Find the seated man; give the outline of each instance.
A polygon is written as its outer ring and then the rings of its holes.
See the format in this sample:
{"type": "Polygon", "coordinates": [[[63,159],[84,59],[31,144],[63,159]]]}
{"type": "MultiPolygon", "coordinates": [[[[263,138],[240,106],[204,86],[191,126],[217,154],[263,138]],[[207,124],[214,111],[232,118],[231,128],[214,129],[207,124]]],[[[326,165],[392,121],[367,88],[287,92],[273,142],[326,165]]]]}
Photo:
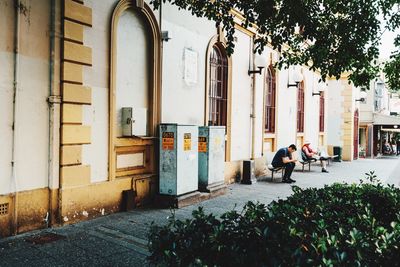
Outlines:
{"type": "Polygon", "coordinates": [[[305,157],[303,160],[309,160],[307,161],[314,160],[320,160],[322,168],[322,172],[327,173],[328,173],[327,169],[326,168],[328,158],[320,157],[317,152],[318,151],[314,151],[310,146],[311,143],[309,141],[305,141],[305,142],[302,148],[302,156],[305,157]]]}
{"type": "Polygon", "coordinates": [[[292,159],[292,153],[296,151],[297,150],[296,145],[292,144],[288,147],[282,148],[278,150],[274,157],[272,161],[272,166],[275,167],[284,167],[285,170],[283,179],[282,180],[283,183],[292,183],[296,182],[296,181],[290,178],[290,177],[295,166],[296,159],[292,159]]]}

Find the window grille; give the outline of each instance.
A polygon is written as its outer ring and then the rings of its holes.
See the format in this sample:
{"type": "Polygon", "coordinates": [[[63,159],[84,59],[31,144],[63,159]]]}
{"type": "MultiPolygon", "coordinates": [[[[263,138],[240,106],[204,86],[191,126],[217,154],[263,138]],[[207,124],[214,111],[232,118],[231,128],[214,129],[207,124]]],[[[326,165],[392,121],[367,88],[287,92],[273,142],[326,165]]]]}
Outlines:
{"type": "Polygon", "coordinates": [[[267,67],[266,88],[265,110],[265,131],[269,133],[274,133],[275,131],[275,120],[276,98],[276,78],[275,71],[272,67],[272,66],[267,67]]]}
{"type": "Polygon", "coordinates": [[[228,70],[228,59],[224,51],[217,44],[213,46],[210,57],[210,76],[209,99],[209,117],[208,126],[227,126],[227,92],[228,70]]]}
{"type": "Polygon", "coordinates": [[[298,98],[297,117],[297,132],[299,133],[303,133],[304,131],[304,82],[300,82],[298,86],[298,98]]]}

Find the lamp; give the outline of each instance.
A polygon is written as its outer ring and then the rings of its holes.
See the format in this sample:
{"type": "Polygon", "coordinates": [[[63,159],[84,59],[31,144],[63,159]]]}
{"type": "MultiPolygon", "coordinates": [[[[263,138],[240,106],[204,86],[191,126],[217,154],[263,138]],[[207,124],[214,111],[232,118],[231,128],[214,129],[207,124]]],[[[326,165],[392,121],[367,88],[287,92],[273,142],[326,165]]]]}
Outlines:
{"type": "Polygon", "coordinates": [[[262,69],[267,65],[267,61],[265,56],[262,54],[255,54],[254,62],[254,66],[258,68],[258,70],[248,70],[248,75],[253,74],[260,74],[262,73],[262,69]]]}
{"type": "Polygon", "coordinates": [[[293,71],[291,76],[289,72],[290,68],[288,70],[288,83],[287,87],[295,86],[297,87],[299,83],[303,81],[303,76],[299,69],[293,67],[293,71]]]}
{"type": "Polygon", "coordinates": [[[361,91],[359,95],[360,98],[359,99],[355,99],[356,102],[358,102],[358,101],[363,103],[364,102],[366,101],[367,93],[365,91],[361,91]]]}
{"type": "Polygon", "coordinates": [[[169,32],[167,31],[162,31],[161,34],[161,40],[167,42],[172,38],[169,36],[169,32]]]}
{"type": "Polygon", "coordinates": [[[319,97],[327,88],[327,84],[325,83],[323,83],[319,88],[318,92],[312,92],[312,96],[318,95],[319,97]]]}

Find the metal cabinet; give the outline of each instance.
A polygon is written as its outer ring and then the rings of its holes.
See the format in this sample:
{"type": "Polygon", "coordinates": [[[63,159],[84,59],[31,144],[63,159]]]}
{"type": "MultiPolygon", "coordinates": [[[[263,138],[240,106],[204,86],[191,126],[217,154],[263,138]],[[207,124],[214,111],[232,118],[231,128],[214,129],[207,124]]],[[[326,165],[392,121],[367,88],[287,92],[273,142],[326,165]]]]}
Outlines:
{"type": "Polygon", "coordinates": [[[199,189],[202,191],[207,191],[207,187],[214,184],[224,183],[225,142],[225,126],[200,126],[199,129],[199,174],[199,189]]]}
{"type": "Polygon", "coordinates": [[[159,168],[160,174],[159,193],[163,195],[178,196],[198,190],[198,126],[171,124],[161,124],[159,127],[160,139],[160,151],[159,168]]]}

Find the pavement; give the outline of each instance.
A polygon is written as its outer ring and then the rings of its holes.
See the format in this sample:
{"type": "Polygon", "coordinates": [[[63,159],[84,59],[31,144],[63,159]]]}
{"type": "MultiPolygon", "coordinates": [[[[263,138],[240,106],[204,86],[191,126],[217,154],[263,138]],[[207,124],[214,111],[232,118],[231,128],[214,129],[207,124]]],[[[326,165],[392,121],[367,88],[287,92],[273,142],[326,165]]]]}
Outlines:
{"type": "MultiPolygon", "coordinates": [[[[165,224],[172,211],[168,209],[148,209],[137,209],[127,212],[112,214],[89,221],[61,227],[38,230],[16,236],[0,239],[0,266],[130,266],[148,266],[146,258],[149,254],[147,247],[147,233],[151,223],[165,224]]],[[[343,182],[352,183],[364,178],[366,173],[373,171],[382,182],[393,184],[400,187],[400,158],[394,156],[375,159],[361,159],[350,162],[334,162],[327,166],[330,173],[322,173],[319,164],[313,164],[310,172],[306,171],[302,172],[298,165],[291,177],[298,181],[294,184],[304,188],[311,187],[319,187],[336,182],[343,182]]],[[[257,182],[250,185],[235,184],[229,185],[226,194],[200,203],[175,210],[175,216],[180,219],[189,218],[193,209],[203,206],[206,212],[219,215],[234,208],[240,210],[247,201],[257,201],[267,204],[274,200],[287,198],[292,192],[291,185],[282,183],[277,178],[271,183],[270,176],[259,178],[257,182]]]]}

